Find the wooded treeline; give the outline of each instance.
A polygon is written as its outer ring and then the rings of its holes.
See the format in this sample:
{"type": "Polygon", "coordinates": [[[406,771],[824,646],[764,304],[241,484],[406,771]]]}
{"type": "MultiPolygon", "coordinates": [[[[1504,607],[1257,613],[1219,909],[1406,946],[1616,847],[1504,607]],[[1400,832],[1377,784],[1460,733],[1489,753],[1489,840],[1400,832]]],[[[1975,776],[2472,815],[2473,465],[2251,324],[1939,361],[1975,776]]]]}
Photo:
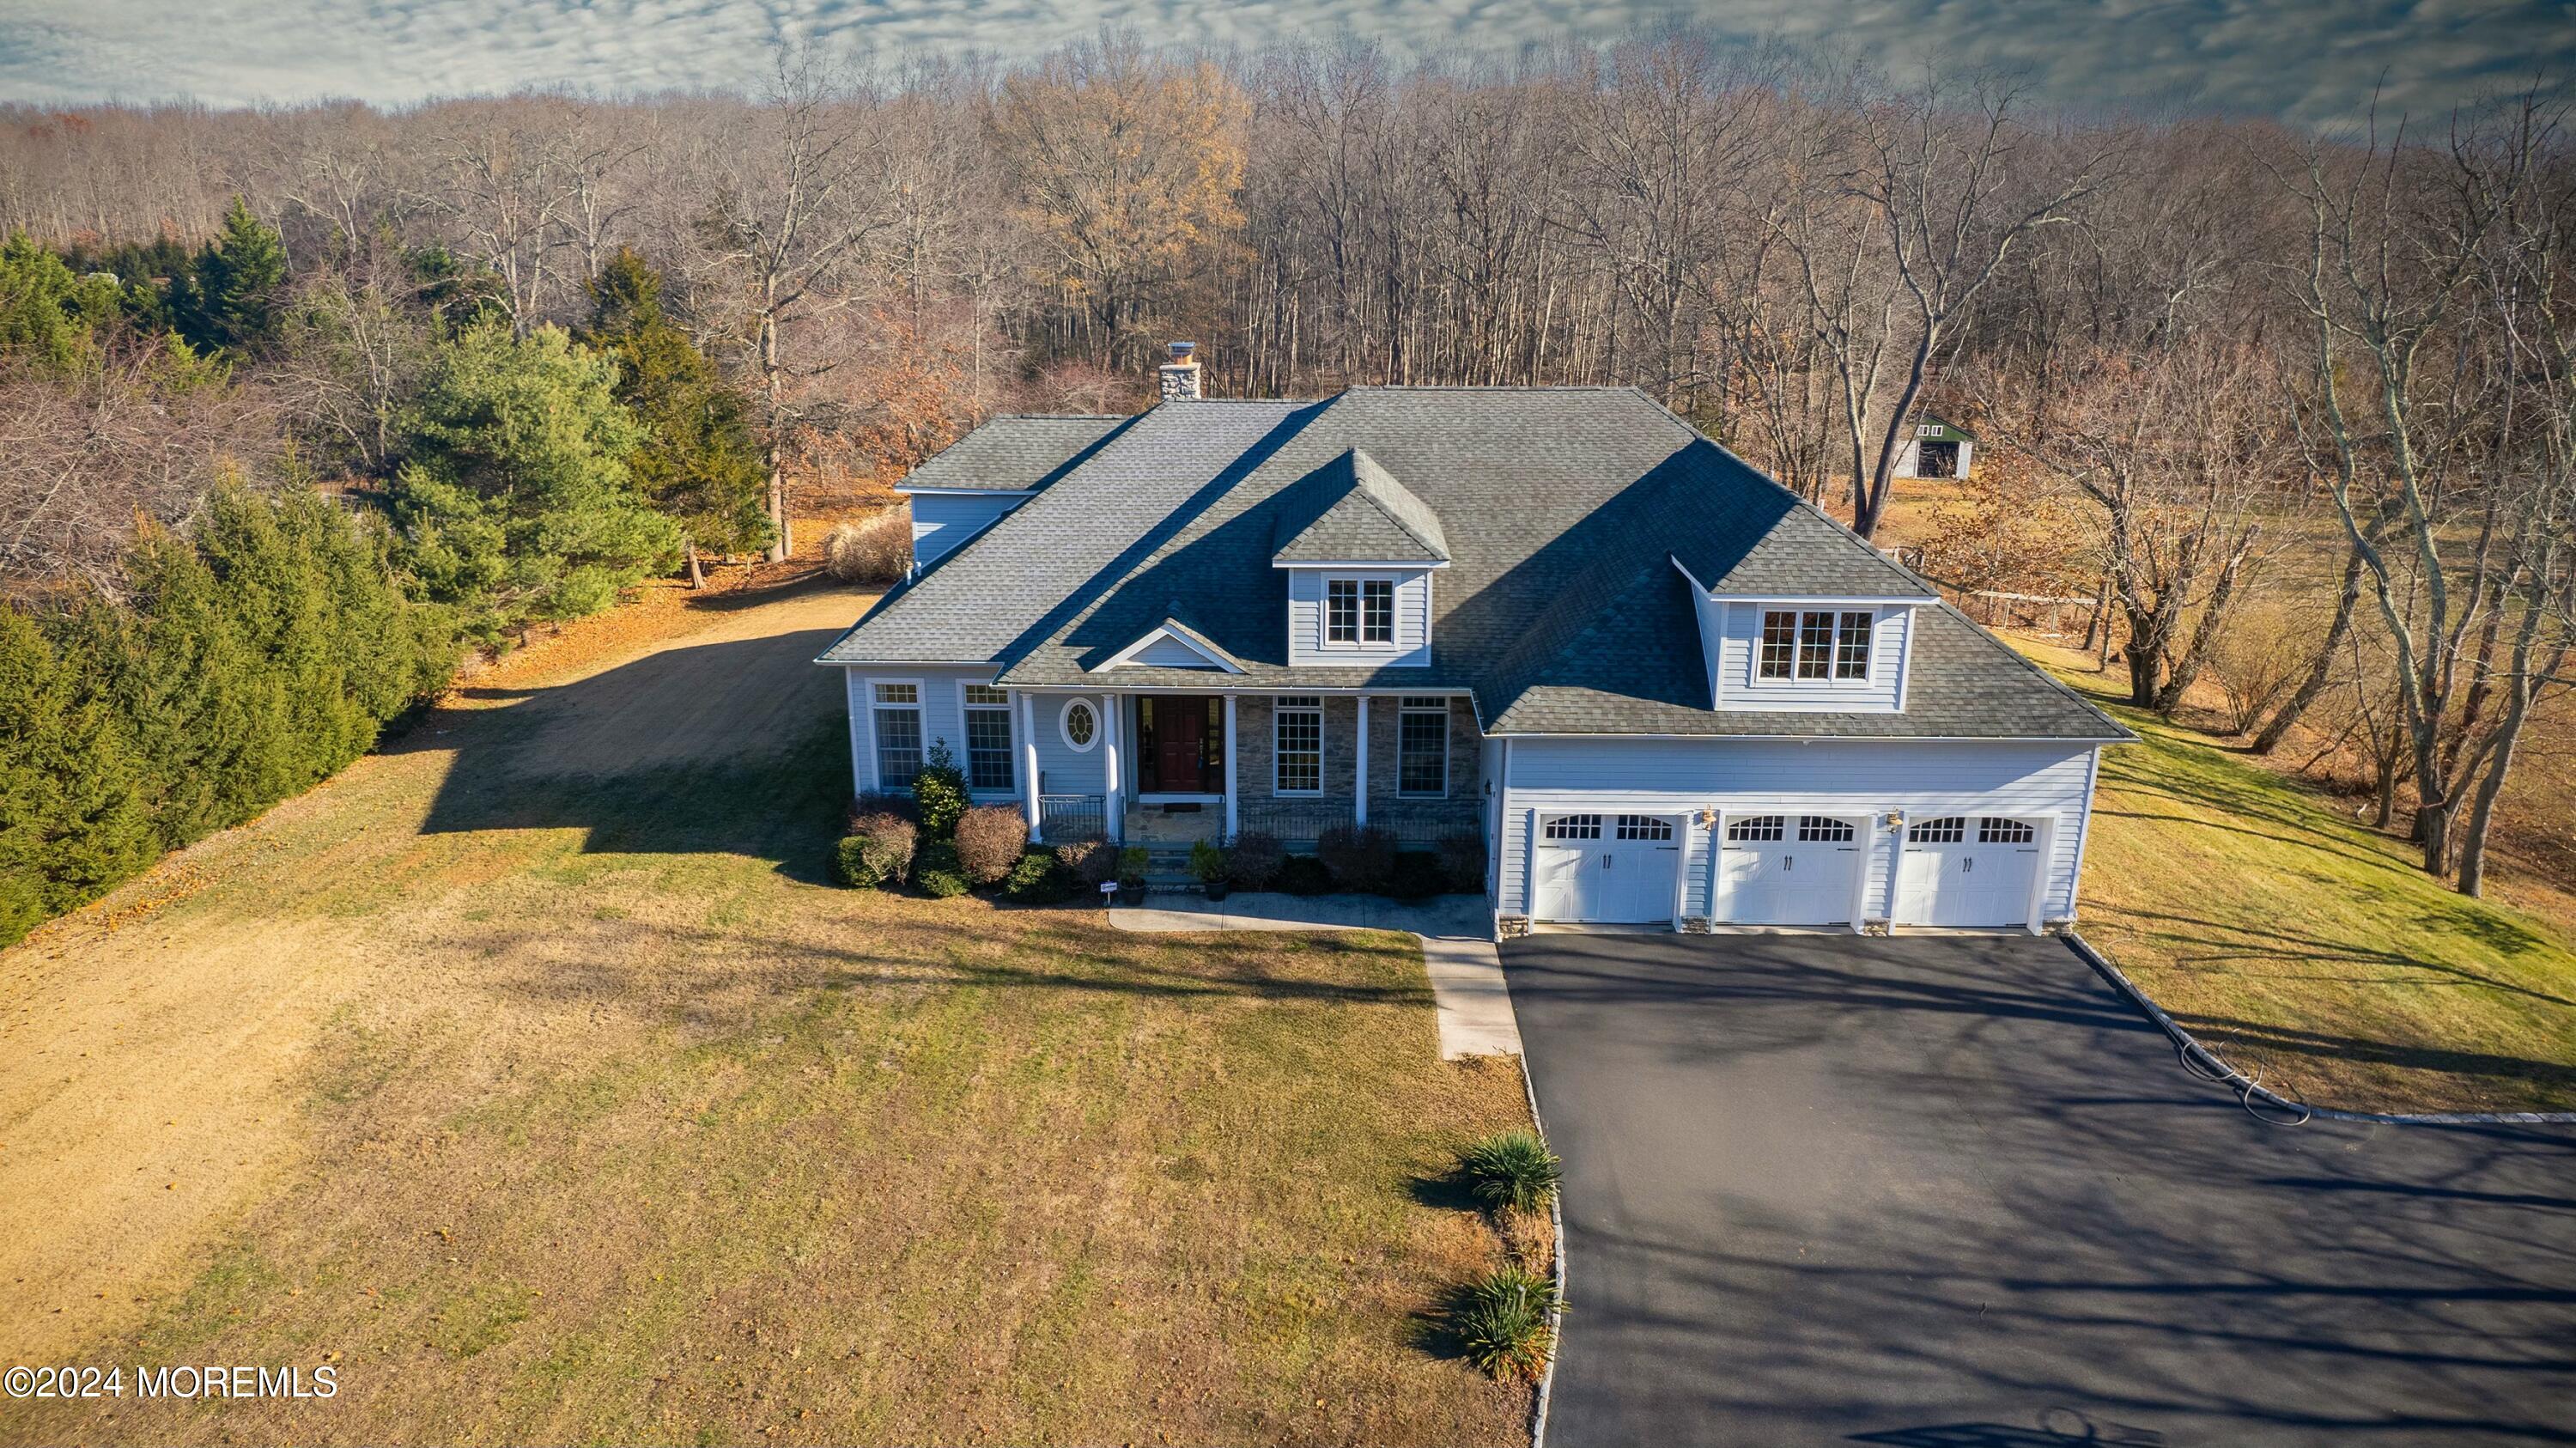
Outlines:
{"type": "Polygon", "coordinates": [[[70,264],[64,310],[97,329],[97,366],[13,381],[4,424],[52,461],[0,465],[0,565],[111,590],[134,516],[183,526],[219,456],[361,479],[393,500],[388,565],[411,596],[457,608],[468,632],[592,606],[615,580],[690,552],[790,547],[798,504],[862,495],[997,411],[1142,406],[1159,342],[1197,339],[1214,395],[1319,395],[1350,382],[1640,386],[1869,536],[1919,496],[1905,530],[1946,583],[2101,601],[2090,645],[2124,660],[2137,704],[2171,714],[2199,689],[2260,749],[2314,749],[2316,770],[2359,775],[2437,870],[2474,892],[2515,755],[2567,686],[2576,629],[2576,324],[2567,289],[2576,171],[2554,94],[2334,139],[2249,122],[2069,116],[1973,73],[1898,84],[1858,68],[1669,35],[1619,46],[1399,65],[1363,42],[1199,56],[1106,37],[1020,66],[913,64],[784,51],[757,95],[595,100],[540,94],[376,109],[0,111],[0,222],[70,264]],[[506,397],[594,396],[612,394],[569,456],[523,459],[545,428],[488,447],[450,434],[506,397]],[[1978,478],[1927,488],[1893,476],[1914,422],[1934,412],[1979,434],[1978,478]],[[582,515],[631,498],[583,551],[523,566],[550,489],[582,515]],[[274,227],[283,272],[227,261],[245,227],[274,227]]]}

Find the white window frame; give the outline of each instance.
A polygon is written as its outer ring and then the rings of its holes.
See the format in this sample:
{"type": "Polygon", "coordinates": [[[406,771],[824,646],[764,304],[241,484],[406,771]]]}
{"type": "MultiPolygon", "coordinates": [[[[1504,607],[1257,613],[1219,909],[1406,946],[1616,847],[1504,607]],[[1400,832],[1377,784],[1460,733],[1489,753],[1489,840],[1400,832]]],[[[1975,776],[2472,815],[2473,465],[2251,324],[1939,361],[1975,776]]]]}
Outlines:
{"type": "Polygon", "coordinates": [[[1067,698],[1060,707],[1058,721],[1060,737],[1068,749],[1077,754],[1087,753],[1099,746],[1108,723],[1098,700],[1090,696],[1075,695],[1067,698]],[[1085,709],[1092,717],[1093,727],[1090,739],[1086,742],[1076,741],[1070,728],[1070,717],[1076,706],[1085,709]]]}
{"type": "Polygon", "coordinates": [[[1273,766],[1271,786],[1274,797],[1289,798],[1319,798],[1325,794],[1324,784],[1326,744],[1324,697],[1317,695],[1279,695],[1272,698],[1272,744],[1273,766]],[[1292,713],[1313,715],[1316,735],[1314,751],[1317,785],[1312,789],[1285,789],[1279,785],[1282,756],[1281,729],[1286,716],[1292,713]]]}
{"type": "Polygon", "coordinates": [[[1822,687],[1847,690],[1865,690],[1875,686],[1883,627],[1888,622],[1883,609],[1873,606],[1858,607],[1829,603],[1814,607],[1809,601],[1785,600],[1754,603],[1747,667],[1747,686],[1756,689],[1804,689],[1822,687]],[[1764,637],[1770,613],[1788,613],[1794,618],[1789,677],[1767,677],[1762,670],[1764,637]],[[1831,619],[1823,676],[1799,676],[1799,649],[1807,616],[1821,614],[1831,619]],[[1843,620],[1851,614],[1868,618],[1869,637],[1861,674],[1849,677],[1837,676],[1843,620]]]}
{"type": "Polygon", "coordinates": [[[1453,701],[1449,696],[1399,696],[1396,723],[1395,757],[1396,793],[1399,798],[1429,799],[1446,798],[1450,792],[1451,734],[1453,701]],[[1404,720],[1408,716],[1436,715],[1439,719],[1440,787],[1432,791],[1408,790],[1404,788],[1404,720]]]}
{"type": "Polygon", "coordinates": [[[1019,794],[1020,750],[1018,711],[1007,692],[989,681],[957,680],[958,718],[961,736],[960,766],[967,779],[969,791],[994,796],[1019,794]],[[1007,784],[1000,786],[978,786],[974,783],[973,742],[970,711],[1000,711],[1004,716],[1008,738],[1008,767],[1011,778],[1007,784]],[[968,690],[981,687],[1003,693],[1003,702],[968,703],[968,690]]]}
{"type": "Polygon", "coordinates": [[[1380,570],[1363,572],[1336,572],[1323,575],[1316,603],[1317,652],[1381,653],[1402,649],[1404,597],[1402,591],[1407,575],[1380,570]],[[1334,639],[1332,631],[1332,590],[1336,584],[1348,584],[1354,588],[1354,639],[1334,639]],[[1367,636],[1367,589],[1370,584],[1384,585],[1388,591],[1388,637],[1372,641],[1367,636]]]}
{"type": "Polygon", "coordinates": [[[910,685],[914,691],[914,702],[910,707],[917,716],[916,747],[918,754],[915,773],[927,765],[928,744],[932,741],[928,725],[928,691],[925,679],[914,677],[871,677],[867,679],[868,693],[869,767],[876,791],[885,792],[911,788],[911,781],[890,785],[883,773],[883,746],[879,718],[880,707],[903,709],[904,705],[880,705],[876,690],[882,685],[910,685]]]}

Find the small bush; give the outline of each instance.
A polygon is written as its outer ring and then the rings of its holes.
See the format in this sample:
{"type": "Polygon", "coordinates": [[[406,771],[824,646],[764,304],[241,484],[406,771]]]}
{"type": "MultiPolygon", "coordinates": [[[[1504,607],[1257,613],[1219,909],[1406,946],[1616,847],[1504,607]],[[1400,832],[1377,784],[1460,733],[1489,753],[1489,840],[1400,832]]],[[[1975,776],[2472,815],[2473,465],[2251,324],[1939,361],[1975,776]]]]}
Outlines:
{"type": "Polygon", "coordinates": [[[1331,873],[1317,856],[1293,855],[1285,858],[1279,877],[1280,888],[1295,896],[1314,896],[1329,893],[1334,889],[1334,881],[1331,873]]]}
{"type": "Polygon", "coordinates": [[[844,882],[894,889],[909,877],[918,843],[917,830],[912,821],[890,813],[876,813],[853,818],[850,840],[859,842],[856,847],[859,863],[855,878],[844,882]]]}
{"type": "Polygon", "coordinates": [[[1279,840],[1266,832],[1248,831],[1237,835],[1228,853],[1231,878],[1234,884],[1248,891],[1268,890],[1279,879],[1286,856],[1279,840]]]}
{"type": "Polygon", "coordinates": [[[1115,877],[1118,861],[1118,852],[1104,841],[1077,841],[1055,847],[1056,858],[1078,885],[1094,890],[1115,877]]]}
{"type": "Polygon", "coordinates": [[[1021,810],[1012,806],[990,805],[971,808],[958,818],[954,828],[954,844],[964,873],[972,883],[982,886],[1000,883],[1020,861],[1027,848],[1027,823],[1021,810]]]}
{"type": "Polygon", "coordinates": [[[1384,891],[1391,878],[1396,850],[1392,835],[1379,827],[1344,824],[1325,830],[1318,840],[1318,856],[1336,882],[1345,890],[1376,893],[1384,891]]]}
{"type": "Polygon", "coordinates": [[[839,523],[827,536],[824,547],[827,573],[840,582],[864,584],[890,584],[901,579],[911,565],[911,525],[907,509],[898,506],[861,521],[839,523]]]}
{"type": "Polygon", "coordinates": [[[1192,875],[1204,884],[1216,884],[1229,879],[1231,868],[1227,850],[1206,841],[1197,841],[1192,846],[1190,857],[1190,868],[1192,875]]]}
{"type": "Polygon", "coordinates": [[[1452,1294],[1444,1316],[1465,1357],[1475,1367],[1498,1379],[1513,1377],[1535,1382],[1543,1373],[1553,1346],[1550,1318],[1560,1304],[1553,1282],[1517,1264],[1506,1264],[1462,1286],[1452,1294]]]}
{"type": "Polygon", "coordinates": [[[1395,855],[1385,892],[1399,900],[1419,900],[1443,893],[1449,881],[1437,855],[1427,851],[1400,851],[1395,855]]]}
{"type": "Polygon", "coordinates": [[[923,765],[913,779],[911,791],[922,832],[931,839],[951,839],[957,821],[971,805],[964,777],[944,739],[933,739],[923,765]]]}
{"type": "Polygon", "coordinates": [[[1473,1196],[1489,1206],[1529,1211],[1544,1209],[1561,1179],[1561,1162],[1534,1132],[1521,1128],[1495,1134],[1473,1144],[1460,1155],[1460,1172],[1473,1196]]]}
{"type": "Polygon", "coordinates": [[[1142,890],[1151,856],[1144,846],[1129,846],[1117,851],[1117,877],[1122,890],[1142,890]]]}
{"type": "Polygon", "coordinates": [[[1032,905],[1058,904],[1069,898],[1078,887],[1078,883],[1053,853],[1039,850],[1026,853],[1012,869],[1004,881],[1003,894],[1014,902],[1032,905]]]}
{"type": "Polygon", "coordinates": [[[1437,845],[1436,854],[1449,891],[1456,893],[1482,893],[1485,887],[1486,851],[1483,839],[1477,834],[1464,833],[1444,837],[1437,845]]]}
{"type": "Polygon", "coordinates": [[[968,893],[970,884],[960,865],[955,844],[945,841],[933,841],[923,845],[916,854],[911,874],[912,883],[924,893],[934,898],[951,898],[968,893]]]}
{"type": "Polygon", "coordinates": [[[879,877],[870,867],[865,853],[871,842],[866,836],[845,836],[835,843],[830,873],[836,882],[846,887],[872,887],[879,883],[879,877]]]}

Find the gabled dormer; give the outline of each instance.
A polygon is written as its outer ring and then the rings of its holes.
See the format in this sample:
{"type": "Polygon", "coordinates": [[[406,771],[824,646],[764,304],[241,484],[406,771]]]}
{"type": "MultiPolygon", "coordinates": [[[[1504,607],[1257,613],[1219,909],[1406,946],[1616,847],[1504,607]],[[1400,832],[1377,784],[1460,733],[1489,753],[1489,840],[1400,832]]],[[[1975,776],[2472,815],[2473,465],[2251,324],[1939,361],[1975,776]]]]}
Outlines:
{"type": "Polygon", "coordinates": [[[1315,471],[1288,493],[1274,531],[1273,567],[1287,572],[1288,659],[1291,666],[1400,667],[1430,665],[1433,574],[1451,562],[1447,543],[1437,515],[1366,453],[1354,447],[1315,471]]]}
{"type": "Polygon", "coordinates": [[[1752,595],[1712,592],[1677,563],[1693,594],[1713,709],[1813,713],[1892,713],[1904,708],[1915,612],[1935,600],[1911,596],[1752,595]]]}

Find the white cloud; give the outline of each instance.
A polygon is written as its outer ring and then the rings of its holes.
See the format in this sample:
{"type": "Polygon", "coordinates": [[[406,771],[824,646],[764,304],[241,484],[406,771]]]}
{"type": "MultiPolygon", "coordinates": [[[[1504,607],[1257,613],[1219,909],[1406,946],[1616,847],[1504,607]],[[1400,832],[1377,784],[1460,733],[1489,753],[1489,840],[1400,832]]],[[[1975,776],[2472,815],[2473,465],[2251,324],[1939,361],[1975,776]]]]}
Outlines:
{"type": "Polygon", "coordinates": [[[1775,36],[1853,48],[1898,65],[1931,52],[2026,68],[2048,94],[2071,101],[2188,99],[2200,105],[2322,124],[2354,116],[2384,79],[2388,104],[2422,113],[2549,71],[2563,76],[2576,66],[2576,10],[2550,0],[1741,0],[1716,5],[1670,0],[1061,0],[207,0],[0,0],[0,98],[49,103],[184,96],[222,105],[352,95],[383,103],[554,84],[606,91],[739,86],[757,74],[775,38],[820,38],[871,45],[881,51],[977,48],[1016,56],[1114,24],[1155,36],[1246,44],[1353,29],[1410,52],[1461,44],[1500,48],[1575,35],[1594,38],[1677,22],[1748,40],[1775,36]]]}

